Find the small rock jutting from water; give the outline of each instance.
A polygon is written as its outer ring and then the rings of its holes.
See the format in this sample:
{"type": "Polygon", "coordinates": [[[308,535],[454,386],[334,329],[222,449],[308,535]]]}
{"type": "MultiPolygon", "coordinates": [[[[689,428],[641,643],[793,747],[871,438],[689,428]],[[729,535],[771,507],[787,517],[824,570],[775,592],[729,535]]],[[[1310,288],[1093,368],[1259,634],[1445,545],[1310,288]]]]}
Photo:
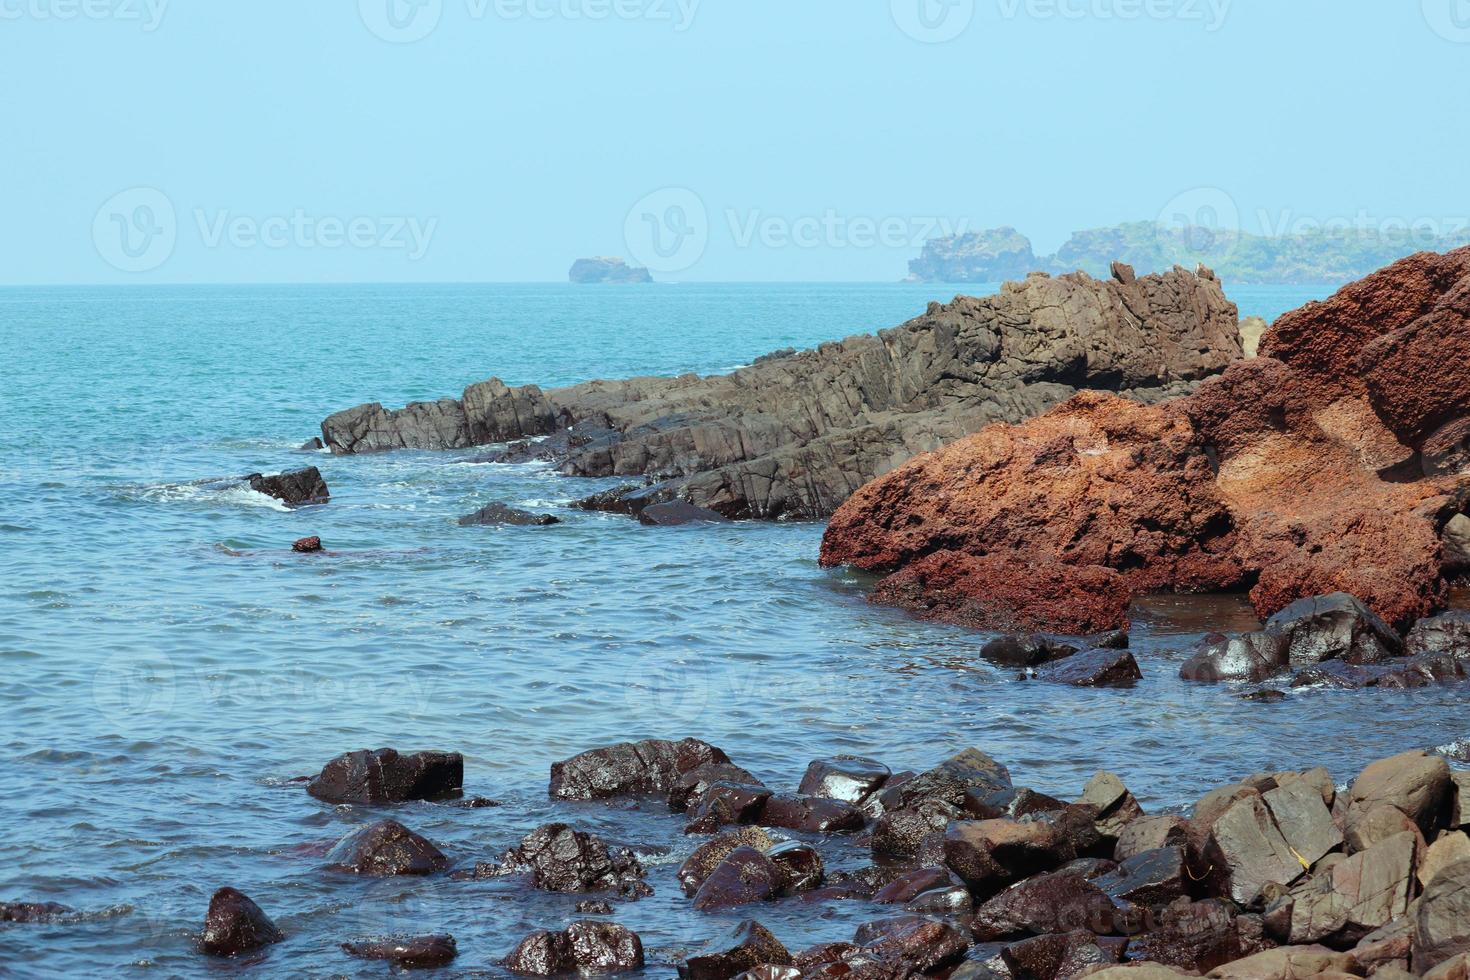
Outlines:
{"type": "Polygon", "coordinates": [[[200,948],[208,955],[219,957],[235,957],[281,941],[284,935],[254,901],[236,889],[227,887],[219,890],[212,896],[206,916],[200,948]]]}
{"type": "Polygon", "coordinates": [[[255,491],[280,500],[291,507],[324,504],[330,501],[330,492],[325,481],[317,467],[313,466],[302,469],[271,476],[252,474],[242,478],[255,491]]]}
{"type": "Polygon", "coordinates": [[[361,750],[343,754],[329,762],[307,785],[307,793],[328,803],[351,803],[377,805],[422,800],[437,800],[455,797],[463,791],[464,761],[461,753],[429,752],[402,754],[390,748],[375,751],[361,750]]]}
{"type": "Polygon", "coordinates": [[[310,536],[298,540],[293,544],[292,549],[294,553],[309,554],[319,553],[323,551],[323,544],[321,538],[316,536],[310,536]]]}

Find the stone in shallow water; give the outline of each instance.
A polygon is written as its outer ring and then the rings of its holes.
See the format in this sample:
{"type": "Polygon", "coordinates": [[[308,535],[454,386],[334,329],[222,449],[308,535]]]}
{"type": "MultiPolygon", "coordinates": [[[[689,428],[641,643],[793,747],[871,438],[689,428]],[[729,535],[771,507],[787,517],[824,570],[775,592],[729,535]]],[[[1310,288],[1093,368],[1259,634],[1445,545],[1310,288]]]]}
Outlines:
{"type": "Polygon", "coordinates": [[[785,946],[766,928],[754,920],[746,920],[732,930],[728,936],[713,941],[701,952],[689,957],[678,969],[681,980],[729,980],[750,969],[765,964],[788,966],[793,964],[792,956],[785,946]]]}
{"type": "Polygon", "coordinates": [[[869,954],[899,971],[902,976],[929,972],[959,961],[970,945],[966,936],[950,923],[917,915],[911,915],[869,922],[858,927],[853,940],[869,954]]]}
{"type": "Polygon", "coordinates": [[[680,867],[676,875],[686,895],[693,896],[708,877],[733,851],[742,846],[750,847],[762,852],[767,852],[775,846],[775,841],[760,828],[746,826],[723,833],[699,845],[680,867]]]}
{"type": "Polygon", "coordinates": [[[783,794],[775,794],[766,801],[759,820],[762,826],[808,832],[829,833],[859,830],[865,825],[863,812],[850,804],[830,799],[783,794]]]}
{"type": "Polygon", "coordinates": [[[642,525],[666,527],[700,523],[729,523],[728,519],[717,512],[682,501],[671,501],[664,503],[652,504],[639,511],[638,520],[642,525]]]}
{"type": "Polygon", "coordinates": [[[1038,673],[1039,678],[1044,681],[1078,687],[1119,687],[1130,686],[1143,677],[1141,670],[1133,654],[1127,650],[1098,649],[1077,654],[1067,659],[1043,666],[1038,673]]]}
{"type": "Polygon", "coordinates": [[[775,897],[780,887],[782,876],[774,863],[764,854],[750,847],[739,847],[733,851],[717,866],[694,895],[693,906],[698,911],[710,911],[765,901],[775,897]]]}
{"type": "Polygon", "coordinates": [[[236,889],[227,887],[216,891],[211,899],[205,920],[201,948],[208,955],[220,957],[233,957],[279,942],[285,937],[282,933],[254,901],[236,889]]]}
{"type": "Polygon", "coordinates": [[[696,739],[686,739],[682,741],[648,740],[636,743],[622,743],[585,752],[551,765],[550,795],[558,799],[575,800],[605,799],[626,795],[667,794],[679,776],[706,764],[731,762],[722,750],[696,739]]]}
{"type": "Polygon", "coordinates": [[[364,827],[347,835],[327,853],[328,867],[332,870],[371,876],[428,875],[445,869],[450,864],[445,855],[432,843],[395,820],[387,819],[364,827]]]}
{"type": "Polygon", "coordinates": [[[319,553],[323,551],[323,544],[320,537],[314,536],[299,539],[293,543],[292,550],[296,553],[308,554],[319,553]]]}
{"type": "Polygon", "coordinates": [[[561,523],[560,519],[550,514],[537,515],[499,503],[493,503],[473,513],[460,518],[458,524],[465,527],[474,526],[551,526],[561,523]]]}
{"type": "Polygon", "coordinates": [[[1355,597],[1342,593],[1297,600],[1271,617],[1266,624],[1266,632],[1280,638],[1286,645],[1287,658],[1291,666],[1304,667],[1330,660],[1339,660],[1358,665],[1379,663],[1404,654],[1403,641],[1391,627],[1355,597]]]}
{"type": "Polygon", "coordinates": [[[1212,633],[1199,641],[1193,654],[1180,669],[1180,677],[1185,680],[1205,682],[1236,681],[1262,681],[1281,671],[1288,665],[1287,641],[1279,635],[1264,630],[1232,637],[1212,633]]]}
{"type": "Polygon", "coordinates": [[[727,763],[710,763],[696,768],[676,777],[668,794],[668,806],[675,812],[684,812],[699,806],[710,787],[717,783],[721,783],[759,787],[763,786],[760,780],[743,768],[727,763]]]}
{"type": "Polygon", "coordinates": [[[318,468],[314,466],[303,469],[271,476],[252,474],[243,478],[255,491],[278,499],[292,507],[327,503],[330,498],[329,490],[318,468]]]}
{"type": "Polygon", "coordinates": [[[363,750],[344,754],[329,762],[307,786],[307,791],[313,796],[330,803],[379,804],[441,799],[460,793],[463,783],[463,757],[460,753],[432,752],[401,754],[390,748],[375,751],[363,750]]]}
{"type": "Polygon", "coordinates": [[[506,853],[499,869],[503,874],[526,870],[532,875],[532,885],[540,890],[563,893],[576,893],[596,891],[618,891],[632,896],[648,892],[642,881],[645,871],[636,855],[625,849],[613,849],[595,835],[575,830],[567,824],[556,823],[542,826],[528,834],[517,847],[506,853]]]}
{"type": "Polygon", "coordinates": [[[409,969],[435,968],[445,966],[456,958],[458,951],[455,939],[448,935],[428,935],[422,936],[374,939],[343,943],[341,948],[351,956],[362,959],[387,961],[398,967],[409,969]]]}
{"type": "Polygon", "coordinates": [[[39,903],[33,902],[0,902],[0,923],[37,924],[52,922],[75,914],[74,910],[66,906],[50,902],[39,903]]]}
{"type": "Polygon", "coordinates": [[[888,767],[874,760],[848,755],[841,755],[811,762],[798,790],[802,795],[827,798],[859,806],[872,794],[881,788],[892,774],[888,767]]]}

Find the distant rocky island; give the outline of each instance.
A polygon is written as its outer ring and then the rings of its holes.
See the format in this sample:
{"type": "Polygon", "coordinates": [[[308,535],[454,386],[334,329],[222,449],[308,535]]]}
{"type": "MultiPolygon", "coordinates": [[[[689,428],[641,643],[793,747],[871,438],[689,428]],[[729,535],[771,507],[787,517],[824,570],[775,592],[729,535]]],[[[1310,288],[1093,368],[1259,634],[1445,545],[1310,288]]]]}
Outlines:
{"type": "Polygon", "coordinates": [[[1228,284],[1344,284],[1366,276],[1418,251],[1449,251],[1470,242],[1470,229],[1435,238],[1415,234],[1349,230],[1274,237],[1139,222],[1077,232],[1052,256],[1037,256],[1029,239],[1010,226],[927,241],[920,257],[910,262],[911,281],[959,283],[970,282],[996,283],[1021,278],[1035,270],[1059,273],[1082,271],[1094,276],[1105,276],[1114,261],[1127,263],[1142,273],[1165,271],[1178,264],[1190,269],[1204,261],[1228,284]]]}
{"type": "Polygon", "coordinates": [[[646,284],[654,281],[648,269],[631,266],[621,257],[595,257],[578,259],[569,270],[570,282],[580,284],[625,283],[646,284]]]}

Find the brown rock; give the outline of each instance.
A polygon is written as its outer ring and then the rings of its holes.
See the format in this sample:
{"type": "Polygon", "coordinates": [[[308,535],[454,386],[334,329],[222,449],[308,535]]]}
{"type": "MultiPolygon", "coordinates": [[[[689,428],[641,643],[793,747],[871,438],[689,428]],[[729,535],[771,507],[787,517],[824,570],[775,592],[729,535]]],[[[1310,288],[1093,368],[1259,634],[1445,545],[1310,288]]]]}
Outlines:
{"type": "Polygon", "coordinates": [[[205,920],[201,948],[208,955],[220,957],[234,957],[279,942],[285,937],[256,903],[236,889],[227,887],[216,891],[211,899],[205,920]]]}
{"type": "Polygon", "coordinates": [[[1104,878],[1093,882],[1078,874],[1059,871],[1033,877],[1013,885],[988,900],[976,910],[972,925],[977,939],[985,940],[1032,934],[1065,933],[1083,929],[1102,936],[1114,932],[1114,903],[1100,886],[1104,878]]]}
{"type": "Polygon", "coordinates": [[[741,827],[719,835],[699,845],[680,867],[676,875],[686,895],[693,896],[708,877],[732,852],[741,847],[750,847],[763,853],[771,850],[775,845],[775,841],[761,829],[754,827],[741,827]]]}
{"type": "Polygon", "coordinates": [[[395,820],[388,819],[371,824],[345,836],[327,854],[328,867],[333,870],[372,876],[428,875],[446,868],[450,862],[435,845],[395,820]]]}
{"type": "Polygon", "coordinates": [[[696,910],[709,911],[734,907],[768,900],[776,896],[781,887],[782,876],[769,857],[751,847],[739,847],[730,853],[711,873],[699,888],[694,897],[693,905],[696,910]]]}
{"type": "Polygon", "coordinates": [[[698,807],[711,786],[718,783],[759,787],[763,785],[760,780],[743,768],[727,763],[709,763],[680,774],[673,779],[673,784],[668,793],[668,805],[673,812],[684,812],[698,807]]]}
{"type": "Polygon", "coordinates": [[[380,749],[375,752],[367,750],[347,753],[332,760],[306,786],[312,796],[330,803],[348,803],[374,805],[422,800],[436,800],[452,797],[461,792],[463,783],[463,757],[460,753],[426,752],[404,755],[392,749],[380,749]]]}
{"type": "Polygon", "coordinates": [[[1376,762],[1366,768],[1353,783],[1348,793],[1345,820],[1348,836],[1352,836],[1354,827],[1377,807],[1383,805],[1392,806],[1413,821],[1427,836],[1435,833],[1448,820],[1451,786],[1450,771],[1446,760],[1420,752],[1413,752],[1376,762]]]}
{"type": "Polygon", "coordinates": [[[747,920],[734,929],[727,937],[711,942],[705,950],[688,958],[678,971],[682,980],[728,980],[760,965],[788,966],[794,964],[790,952],[763,926],[752,920],[747,920]]]}
{"type": "Polygon", "coordinates": [[[861,810],[851,804],[826,798],[783,794],[775,794],[765,801],[759,820],[762,826],[809,832],[828,833],[861,830],[866,820],[861,810]]]}
{"type": "Polygon", "coordinates": [[[1335,952],[1323,946],[1291,946],[1264,951],[1211,970],[1206,976],[1220,980],[1296,980],[1330,973],[1353,976],[1361,975],[1360,969],[1350,954],[1335,952]]]}
{"type": "Polygon", "coordinates": [[[30,902],[0,902],[0,923],[39,924],[59,921],[76,914],[74,910],[61,904],[49,902],[42,903],[30,902]]]}
{"type": "Polygon", "coordinates": [[[342,944],[342,949],[351,956],[362,959],[387,961],[398,967],[406,969],[422,969],[446,966],[457,957],[457,942],[449,935],[422,936],[368,940],[342,944]]]}
{"type": "Polygon", "coordinates": [[[710,763],[729,763],[729,759],[721,750],[696,739],[686,739],[680,742],[649,740],[637,743],[624,743],[592,750],[551,765],[550,795],[558,799],[577,800],[604,799],[626,795],[667,794],[678,776],[710,763]]]}
{"type": "Polygon", "coordinates": [[[1101,939],[1089,930],[1078,930],[1070,933],[1045,935],[1012,944],[1003,953],[1004,960],[1016,977],[1034,980],[1063,980],[1078,975],[1091,966],[1115,964],[1121,960],[1122,948],[1101,939]]]}
{"type": "Polygon", "coordinates": [[[792,895],[811,891],[818,888],[823,884],[825,873],[824,863],[819,852],[811,845],[798,841],[786,841],[769,849],[764,853],[775,869],[777,890],[781,895],[792,895]]]}
{"type": "Polygon", "coordinates": [[[962,821],[951,824],[944,835],[945,864],[978,895],[993,894],[1008,884],[1057,867],[1076,857],[1075,852],[1054,826],[1040,822],[1022,822],[1001,819],[984,821],[962,821]]]}
{"type": "Polygon", "coordinates": [[[1415,914],[1412,947],[1412,969],[1418,973],[1426,973],[1446,961],[1470,952],[1470,862],[1460,862],[1441,871],[1420,897],[1415,914]]]}
{"type": "Polygon", "coordinates": [[[1291,885],[1308,869],[1294,854],[1274,822],[1266,805],[1259,796],[1245,796],[1234,803],[1214,821],[1205,848],[1205,857],[1215,869],[1224,894],[1242,906],[1249,907],[1259,899],[1264,888],[1270,884],[1291,885]]]}
{"type": "Polygon", "coordinates": [[[1351,945],[1405,914],[1414,891],[1414,861],[1418,843],[1417,836],[1406,832],[1350,857],[1295,889],[1291,893],[1292,910],[1289,941],[1297,945],[1321,942],[1333,946],[1351,945]]]}
{"type": "Polygon", "coordinates": [[[1038,672],[1038,678],[1044,681],[1078,687],[1128,687],[1144,677],[1133,654],[1127,650],[1097,649],[1078,654],[1063,661],[1043,666],[1038,672]]]}
{"type": "Polygon", "coordinates": [[[874,760],[848,755],[841,755],[811,762],[799,786],[799,794],[836,800],[859,806],[870,796],[882,788],[892,774],[888,767],[874,760]]]}
{"type": "Polygon", "coordinates": [[[1113,857],[1114,861],[1121,862],[1144,852],[1164,847],[1185,845],[1188,839],[1188,822],[1180,817],[1172,815],[1138,817],[1124,826],[1119,834],[1113,857]]]}
{"type": "Polygon", "coordinates": [[[1462,832],[1451,832],[1443,835],[1427,848],[1417,870],[1418,881],[1426,888],[1440,872],[1451,866],[1464,861],[1470,861],[1470,836],[1462,832]]]}
{"type": "Polygon", "coordinates": [[[963,957],[970,944],[965,936],[949,923],[920,916],[906,916],[867,923],[857,929],[854,940],[865,952],[905,975],[924,973],[955,963],[963,957]]]}
{"type": "Polygon", "coordinates": [[[314,536],[310,536],[299,539],[293,543],[292,550],[296,553],[309,554],[323,552],[323,544],[320,537],[314,536]]]}
{"type": "Polygon", "coordinates": [[[501,873],[530,872],[533,887],[546,891],[564,893],[612,891],[636,895],[648,892],[642,881],[645,871],[635,854],[625,849],[613,849],[597,836],[575,830],[567,824],[547,824],[529,833],[517,847],[508,851],[494,872],[501,873]]]}

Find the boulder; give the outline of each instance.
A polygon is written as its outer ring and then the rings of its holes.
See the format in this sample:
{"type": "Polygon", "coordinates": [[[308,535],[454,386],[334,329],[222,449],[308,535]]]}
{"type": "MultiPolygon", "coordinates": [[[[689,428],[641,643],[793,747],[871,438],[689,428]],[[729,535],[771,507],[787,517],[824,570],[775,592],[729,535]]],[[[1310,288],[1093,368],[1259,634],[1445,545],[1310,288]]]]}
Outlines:
{"type": "Polygon", "coordinates": [[[549,514],[537,515],[499,503],[492,503],[477,511],[460,518],[457,523],[461,526],[549,526],[559,524],[561,519],[549,514]]]}
{"type": "Polygon", "coordinates": [[[1202,974],[1223,965],[1264,950],[1270,943],[1252,937],[1248,930],[1242,928],[1235,907],[1217,898],[1194,902],[1180,901],[1165,907],[1158,912],[1149,931],[1132,939],[1129,948],[1130,956],[1159,963],[1192,975],[1202,974]]]}
{"type": "Polygon", "coordinates": [[[390,748],[375,751],[363,750],[346,753],[330,761],[306,786],[309,794],[326,802],[377,805],[422,800],[438,800],[454,797],[462,791],[464,763],[461,753],[429,752],[402,754],[390,748]]]}
{"type": "Polygon", "coordinates": [[[544,393],[535,386],[512,390],[495,380],[467,390],[464,397],[389,412],[376,403],[336,414],[323,423],[323,441],[337,454],[401,448],[466,448],[544,435],[589,421],[606,429],[602,437],[568,449],[554,460],[563,474],[576,476],[651,475],[661,480],[657,497],[682,499],[732,518],[823,518],[857,487],[913,457],[997,421],[1020,421],[1056,404],[1082,388],[1107,387],[1150,401],[1180,392],[1241,356],[1237,313],[1216,278],[1178,270],[1128,281],[1097,281],[1084,275],[1030,276],[990,296],[936,304],[903,326],[761,360],[726,376],[596,381],[544,393]]]}
{"type": "Polygon", "coordinates": [[[1122,949],[1120,945],[1101,939],[1089,930],[1077,930],[1073,932],[1040,936],[1008,945],[1003,954],[1004,960],[1017,978],[1030,978],[1034,980],[1062,980],[1079,975],[1090,967],[1117,964],[1121,959],[1122,949]]]}
{"type": "Polygon", "coordinates": [[[1417,973],[1424,974],[1447,961],[1470,952],[1470,861],[1458,863],[1442,870],[1426,888],[1413,915],[1412,968],[1417,973]]]}
{"type": "Polygon", "coordinates": [[[1187,896],[1190,890],[1190,879],[1183,847],[1170,846],[1140,853],[1121,862],[1115,870],[1094,880],[1095,886],[1118,903],[1148,908],[1166,905],[1187,896]]]}
{"type": "Polygon", "coordinates": [[[328,503],[330,492],[319,470],[313,466],[272,476],[252,474],[242,478],[253,490],[275,498],[293,507],[328,503]]]}
{"type": "Polygon", "coordinates": [[[1206,975],[1215,980],[1289,980],[1326,975],[1345,976],[1359,976],[1359,968],[1350,954],[1334,952],[1322,945],[1281,947],[1260,952],[1212,970],[1206,975]]]}
{"type": "Polygon", "coordinates": [[[1054,826],[1041,822],[1026,822],[998,819],[983,821],[962,821],[951,824],[945,834],[943,851],[946,865],[980,897],[994,894],[1009,884],[1058,867],[1076,857],[1075,850],[1054,826]]]}
{"type": "Polygon", "coordinates": [[[1266,632],[1279,638],[1285,646],[1288,662],[1295,667],[1304,667],[1330,660],[1338,660],[1357,665],[1381,663],[1404,654],[1404,642],[1393,629],[1358,599],[1344,593],[1306,598],[1290,604],[1267,620],[1266,632]]]}
{"type": "Polygon", "coordinates": [[[529,872],[534,887],[545,891],[567,893],[614,891],[630,895],[645,894],[648,888],[642,882],[646,872],[637,857],[628,849],[613,849],[595,835],[575,830],[566,824],[555,823],[542,826],[526,836],[517,847],[507,852],[497,870],[501,873],[529,872]]]}
{"type": "Polygon", "coordinates": [[[707,508],[697,506],[686,501],[678,500],[650,505],[641,509],[638,514],[638,520],[642,525],[663,527],[702,523],[728,523],[728,519],[721,514],[707,508]]]}
{"type": "Polygon", "coordinates": [[[1100,771],[1086,785],[1076,803],[1097,808],[1096,821],[1099,831],[1106,837],[1116,840],[1128,825],[1145,814],[1136,799],[1116,775],[1100,771]]]}
{"type": "Polygon", "coordinates": [[[1457,658],[1470,658],[1470,610],[1450,610],[1438,616],[1421,619],[1411,628],[1405,639],[1405,651],[1410,656],[1430,656],[1440,654],[1450,654],[1457,658]]]}
{"type": "Polygon", "coordinates": [[[859,806],[880,789],[892,774],[888,767],[874,760],[850,755],[840,755],[836,757],[814,761],[810,764],[797,791],[803,795],[831,799],[859,806]]]}
{"type": "Polygon", "coordinates": [[[812,845],[797,841],[785,841],[763,852],[776,870],[777,891],[782,895],[793,895],[808,892],[822,886],[825,874],[824,862],[819,852],[812,845]]]}
{"type": "Polygon", "coordinates": [[[1470,836],[1460,831],[1446,833],[1428,847],[1417,869],[1417,876],[1421,885],[1427,888],[1440,873],[1450,867],[1463,861],[1470,861],[1470,836]]]}
{"type": "Polygon", "coordinates": [[[1131,686],[1143,676],[1138,664],[1130,650],[1097,649],[1078,654],[1065,660],[1043,666],[1038,673],[1039,678],[1044,681],[1078,687],[1118,687],[1131,686]]]}
{"type": "Polygon", "coordinates": [[[682,980],[729,980],[760,965],[788,966],[793,964],[792,956],[785,946],[761,924],[751,919],[739,924],[727,937],[713,941],[702,951],[688,957],[677,969],[682,980]]]}
{"type": "Polygon", "coordinates": [[[446,966],[456,958],[458,951],[455,939],[448,935],[428,935],[424,936],[378,939],[342,943],[342,949],[350,955],[359,959],[389,961],[393,966],[403,969],[430,969],[446,966]]]}
{"type": "Polygon", "coordinates": [[[293,543],[292,549],[293,553],[308,554],[320,553],[324,550],[321,538],[316,536],[312,536],[299,539],[293,543]]]}
{"type": "Polygon", "coordinates": [[[1409,817],[1427,837],[1448,823],[1452,783],[1448,764],[1444,759],[1421,752],[1411,752],[1373,763],[1364,770],[1353,783],[1347,795],[1344,823],[1348,836],[1352,836],[1355,825],[1364,820],[1377,806],[1390,806],[1409,817]]]}
{"type": "Polygon", "coordinates": [[[950,823],[964,816],[962,809],[941,800],[921,800],[914,807],[888,810],[875,823],[870,847],[875,856],[889,858],[916,858],[929,840],[941,836],[950,823]]]}
{"type": "Polygon", "coordinates": [[[863,812],[851,804],[825,798],[783,794],[774,794],[766,800],[759,821],[762,826],[808,832],[828,833],[861,830],[865,823],[863,812]]]}
{"type": "Polygon", "coordinates": [[[698,911],[712,911],[765,901],[775,897],[781,888],[782,876],[770,858],[754,848],[742,846],[735,849],[712,871],[694,895],[693,906],[698,911]]]}
{"type": "Polygon", "coordinates": [[[988,900],[976,910],[972,925],[976,938],[983,941],[1031,934],[1066,933],[1081,929],[1105,936],[1114,931],[1114,903],[1099,885],[1076,873],[1058,871],[1032,877],[1011,886],[988,900]]]}
{"type": "Polygon", "coordinates": [[[1302,877],[1307,868],[1294,854],[1278,828],[1262,798],[1258,795],[1239,798],[1214,821],[1204,848],[1205,857],[1212,867],[1222,895],[1245,907],[1255,904],[1268,884],[1289,886],[1302,877]]]}
{"type": "Polygon", "coordinates": [[[668,805],[675,812],[685,812],[700,805],[712,786],[718,783],[759,787],[763,785],[760,780],[743,768],[727,763],[709,763],[675,776],[668,794],[668,805]]]}
{"type": "Polygon", "coordinates": [[[75,910],[61,904],[50,902],[0,902],[0,923],[31,924],[43,924],[59,921],[75,915],[75,910]]]}
{"type": "Polygon", "coordinates": [[[1295,945],[1320,943],[1335,947],[1350,946],[1405,914],[1415,890],[1414,863],[1418,843],[1416,836],[1405,832],[1350,857],[1292,890],[1287,901],[1291,903],[1289,942],[1295,945]]]}
{"type": "Polygon", "coordinates": [[[1191,656],[1181,668],[1180,677],[1185,680],[1206,682],[1237,681],[1261,682],[1271,677],[1288,667],[1287,643],[1281,635],[1267,631],[1259,631],[1230,637],[1216,633],[1208,635],[1200,640],[1191,656]]]}
{"type": "Polygon", "coordinates": [[[678,869],[676,875],[685,894],[692,897],[709,876],[732,852],[741,847],[749,847],[762,852],[769,852],[775,845],[775,841],[761,829],[754,827],[741,827],[719,835],[699,845],[678,869]]]}
{"type": "Polygon", "coordinates": [[[901,782],[894,780],[880,795],[885,811],[912,807],[923,801],[939,801],[958,808],[965,808],[968,799],[978,798],[987,799],[1000,808],[1007,807],[1016,794],[1006,767],[978,749],[972,748],[964,751],[926,772],[901,782]]]}
{"type": "MultiPolygon", "coordinates": [[[[885,575],[873,595],[896,595],[906,608],[978,627],[994,607],[1006,633],[1040,629],[1060,610],[1127,619],[1127,602],[1099,603],[1101,576],[1112,574],[1123,597],[1151,591],[1223,591],[1248,587],[1257,615],[1268,618],[1301,600],[1350,594],[1388,626],[1401,629],[1443,607],[1447,598],[1445,528],[1462,510],[1470,479],[1461,456],[1470,360],[1456,356],[1470,341],[1464,298],[1470,288],[1470,248],[1442,255],[1419,253],[1279,319],[1262,339],[1259,358],[1233,364],[1182,399],[1145,405],[1107,392],[1085,392],[1022,425],[994,424],[907,463],[858,489],[834,514],[823,539],[822,561],[885,575]],[[1037,577],[1053,582],[1054,604],[1015,602],[1016,593],[1037,577]],[[1065,602],[1067,590],[1080,594],[1074,606],[1065,602]],[[1075,585],[1052,569],[1067,568],[1075,585]]],[[[1341,650],[1350,659],[1378,656],[1394,639],[1362,621],[1322,638],[1301,637],[1295,658],[1341,650]]]]}
{"type": "Polygon", "coordinates": [[[330,870],[370,876],[427,875],[446,869],[449,862],[443,853],[428,840],[414,833],[396,820],[387,819],[365,826],[345,836],[326,855],[330,870]]]}
{"type": "Polygon", "coordinates": [[[215,892],[211,898],[205,920],[200,949],[208,955],[219,957],[235,957],[283,940],[284,935],[254,901],[234,888],[225,887],[215,892]]]}
{"type": "Polygon", "coordinates": [[[1299,778],[1285,783],[1264,793],[1262,798],[1283,838],[1294,853],[1308,865],[1313,865],[1329,853],[1338,849],[1344,842],[1343,834],[1334,821],[1320,788],[1308,780],[1299,778]]]}
{"type": "Polygon", "coordinates": [[[565,973],[607,974],[640,970],[644,965],[644,953],[640,937],[624,927],[615,923],[586,920],[572,923],[565,931],[540,931],[529,936],[501,963],[509,972],[532,976],[550,976],[565,973]]]}
{"type": "Polygon", "coordinates": [[[927,973],[955,963],[962,959],[970,944],[966,936],[949,923],[921,916],[913,915],[875,921],[859,926],[853,940],[868,955],[878,960],[888,969],[902,976],[927,973]]]}
{"type": "Polygon", "coordinates": [[[727,825],[760,823],[767,801],[773,796],[772,791],[762,786],[722,781],[716,781],[708,786],[690,812],[690,819],[685,828],[685,834],[714,834],[727,825]]]}
{"type": "Polygon", "coordinates": [[[1188,837],[1187,821],[1181,817],[1172,815],[1138,817],[1124,826],[1119,833],[1113,856],[1113,861],[1122,862],[1144,852],[1170,846],[1181,846],[1187,843],[1188,837]]]}
{"type": "Polygon", "coordinates": [[[696,739],[686,739],[680,742],[649,740],[637,743],[623,743],[586,752],[551,765],[550,796],[566,800],[596,800],[631,795],[668,794],[678,776],[710,763],[730,763],[729,758],[719,749],[696,739]]]}

